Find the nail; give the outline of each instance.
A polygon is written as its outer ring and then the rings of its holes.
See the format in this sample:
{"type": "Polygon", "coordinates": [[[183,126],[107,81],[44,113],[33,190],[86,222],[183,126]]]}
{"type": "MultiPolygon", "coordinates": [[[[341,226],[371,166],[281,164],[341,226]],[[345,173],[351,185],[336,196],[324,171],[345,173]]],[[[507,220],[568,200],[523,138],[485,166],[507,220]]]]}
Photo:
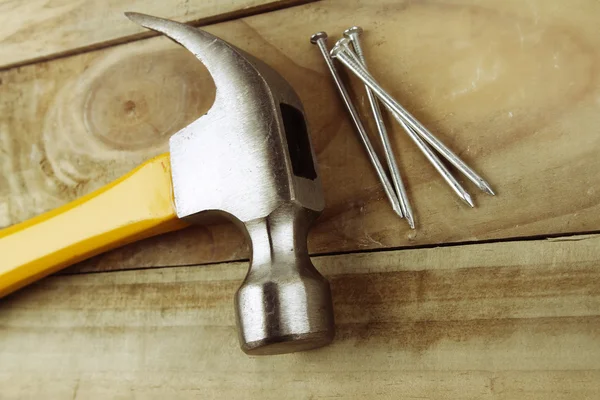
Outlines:
{"type": "Polygon", "coordinates": [[[457,195],[460,198],[471,207],[475,206],[470,195],[454,177],[437,156],[435,153],[419,135],[397,114],[392,111],[392,114],[396,120],[401,126],[429,161],[457,195]]]}
{"type": "Polygon", "coordinates": [[[360,119],[357,111],[335,67],[326,45],[327,35],[325,32],[317,32],[311,36],[310,40],[312,44],[316,44],[319,48],[328,67],[339,92],[354,123],[371,162],[374,167],[379,178],[383,186],[386,195],[391,204],[394,211],[401,217],[403,217],[402,209],[398,198],[394,192],[393,187],[388,178],[368,137],[367,133],[360,119]]]}
{"type": "Polygon", "coordinates": [[[386,106],[401,117],[418,134],[470,180],[483,191],[494,196],[494,191],[488,183],[474,171],[469,167],[454,153],[440,141],[430,132],[377,83],[375,79],[362,66],[353,55],[347,53],[343,46],[333,47],[330,53],[332,57],[337,59],[341,62],[369,87],[386,106]]]}
{"type": "MultiPolygon", "coordinates": [[[[414,216],[406,190],[396,160],[383,118],[379,104],[377,99],[369,87],[365,85],[367,95],[379,135],[383,146],[384,152],[393,183],[402,208],[402,211],[410,227],[415,230],[415,223],[414,216]]],[[[345,38],[351,42],[358,58],[365,69],[367,69],[366,62],[359,38],[363,31],[361,27],[354,26],[343,31],[345,38]]],[[[351,51],[348,42],[342,42],[342,46],[347,46],[347,50],[351,51]]],[[[340,40],[335,44],[340,46],[340,40]]]]}
{"type": "MultiPolygon", "coordinates": [[[[390,109],[394,117],[417,146],[451,188],[458,196],[462,200],[470,206],[474,208],[474,204],[470,195],[454,177],[433,151],[417,133],[401,116],[392,109],[390,109]]],[[[344,56],[350,57],[354,62],[358,62],[356,55],[349,53],[344,53],[344,56]]],[[[346,51],[342,46],[338,48],[346,51]]],[[[341,53],[338,49],[336,53],[341,53]]]]}

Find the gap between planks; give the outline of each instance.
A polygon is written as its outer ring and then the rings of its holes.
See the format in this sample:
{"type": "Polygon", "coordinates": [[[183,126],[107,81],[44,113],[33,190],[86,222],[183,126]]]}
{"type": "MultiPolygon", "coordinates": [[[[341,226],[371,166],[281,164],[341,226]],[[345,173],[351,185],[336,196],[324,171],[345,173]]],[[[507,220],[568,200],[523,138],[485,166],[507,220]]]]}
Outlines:
{"type": "MultiPolygon", "coordinates": [[[[522,243],[525,246],[529,243],[535,247],[535,243],[530,242],[545,242],[558,243],[562,242],[597,241],[600,247],[600,231],[591,232],[540,236],[493,239],[481,241],[455,242],[450,243],[432,244],[379,249],[371,249],[343,252],[336,252],[320,254],[312,254],[311,258],[317,266],[322,260],[332,258],[348,256],[367,257],[372,256],[376,258],[379,256],[387,257],[391,257],[399,251],[416,253],[422,251],[451,248],[457,248],[457,251],[466,250],[473,248],[477,249],[492,248],[504,244],[509,247],[517,246],[522,243]]],[[[212,263],[196,263],[190,264],[168,265],[147,266],[136,268],[117,268],[105,270],[80,270],[69,268],[56,274],[62,276],[77,275],[98,274],[128,271],[138,271],[162,269],[183,268],[201,266],[205,267],[238,264],[247,264],[249,261],[248,257],[220,262],[212,263]]]]}
{"type": "MultiPolygon", "coordinates": [[[[523,237],[515,237],[475,241],[453,242],[448,243],[428,244],[413,246],[405,246],[377,249],[371,249],[313,254],[309,255],[313,261],[329,257],[335,257],[357,255],[367,255],[376,253],[392,254],[401,251],[417,251],[422,250],[450,248],[454,247],[461,248],[469,248],[473,246],[482,246],[507,243],[511,244],[537,242],[575,242],[587,240],[596,240],[600,239],[600,231],[593,231],[591,232],[577,232],[565,234],[523,237]]],[[[237,259],[211,263],[199,263],[187,264],[147,266],[136,268],[113,268],[105,270],[79,270],[75,264],[72,268],[68,268],[55,274],[64,276],[73,275],[99,274],[112,272],[133,271],[140,271],[158,269],[210,266],[246,263],[250,262],[248,258],[237,259]]]]}

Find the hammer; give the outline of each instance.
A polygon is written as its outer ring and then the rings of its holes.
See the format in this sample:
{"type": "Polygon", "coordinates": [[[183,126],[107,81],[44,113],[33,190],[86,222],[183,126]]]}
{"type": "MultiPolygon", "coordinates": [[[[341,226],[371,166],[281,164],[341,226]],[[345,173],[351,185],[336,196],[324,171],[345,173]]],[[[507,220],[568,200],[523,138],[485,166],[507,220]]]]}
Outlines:
{"type": "Polygon", "coordinates": [[[0,298],[32,282],[84,259],[131,242],[206,221],[216,214],[227,216],[243,230],[251,244],[250,268],[244,281],[234,296],[240,347],[248,354],[280,354],[316,348],[331,343],[334,333],[333,313],[329,283],[313,266],[307,251],[307,235],[310,226],[324,208],[324,200],[301,101],[288,82],[266,64],[221,39],[206,32],[181,23],[137,13],[126,13],[128,18],[145,27],[162,33],[192,52],[208,69],[216,84],[216,97],[211,109],[203,116],[173,135],[169,142],[169,153],[161,155],[143,164],[122,178],[90,194],[54,210],[0,231],[0,298]]]}

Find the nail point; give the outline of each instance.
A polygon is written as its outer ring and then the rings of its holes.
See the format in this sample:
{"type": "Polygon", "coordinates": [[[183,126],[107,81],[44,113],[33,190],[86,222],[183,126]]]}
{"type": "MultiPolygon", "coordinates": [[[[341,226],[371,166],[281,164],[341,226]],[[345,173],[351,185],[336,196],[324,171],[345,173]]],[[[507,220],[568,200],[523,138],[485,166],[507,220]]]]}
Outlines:
{"type": "Polygon", "coordinates": [[[463,199],[470,207],[474,208],[475,206],[475,205],[471,197],[468,193],[464,192],[463,195],[463,199]]]}
{"type": "Polygon", "coordinates": [[[402,210],[396,207],[393,207],[393,211],[401,218],[405,218],[404,213],[403,215],[402,210]]]}
{"type": "Polygon", "coordinates": [[[416,225],[412,215],[409,214],[411,213],[407,213],[406,218],[409,225],[411,229],[415,229],[416,227],[416,225]]]}
{"type": "Polygon", "coordinates": [[[496,194],[488,183],[484,181],[482,181],[481,184],[481,189],[485,192],[493,196],[497,195],[496,194]]]}

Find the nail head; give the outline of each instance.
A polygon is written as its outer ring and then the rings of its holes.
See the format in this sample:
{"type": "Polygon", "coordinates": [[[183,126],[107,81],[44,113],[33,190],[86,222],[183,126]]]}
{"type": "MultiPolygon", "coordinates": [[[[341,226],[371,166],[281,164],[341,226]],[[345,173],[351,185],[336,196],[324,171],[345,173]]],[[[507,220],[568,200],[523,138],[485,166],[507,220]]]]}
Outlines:
{"type": "Polygon", "coordinates": [[[331,48],[330,53],[331,57],[336,58],[338,54],[342,53],[344,50],[344,48],[340,46],[336,44],[336,45],[331,48]]]}
{"type": "Polygon", "coordinates": [[[351,38],[352,35],[356,35],[359,36],[363,33],[363,29],[359,26],[352,26],[344,31],[343,33],[344,37],[349,38],[351,38]]]}
{"type": "Polygon", "coordinates": [[[327,40],[328,35],[327,34],[326,32],[322,31],[316,33],[311,36],[310,41],[313,44],[317,44],[319,40],[324,39],[322,40],[327,40]]]}
{"type": "Polygon", "coordinates": [[[335,42],[335,47],[345,47],[349,46],[351,42],[349,38],[344,37],[335,42]]]}

